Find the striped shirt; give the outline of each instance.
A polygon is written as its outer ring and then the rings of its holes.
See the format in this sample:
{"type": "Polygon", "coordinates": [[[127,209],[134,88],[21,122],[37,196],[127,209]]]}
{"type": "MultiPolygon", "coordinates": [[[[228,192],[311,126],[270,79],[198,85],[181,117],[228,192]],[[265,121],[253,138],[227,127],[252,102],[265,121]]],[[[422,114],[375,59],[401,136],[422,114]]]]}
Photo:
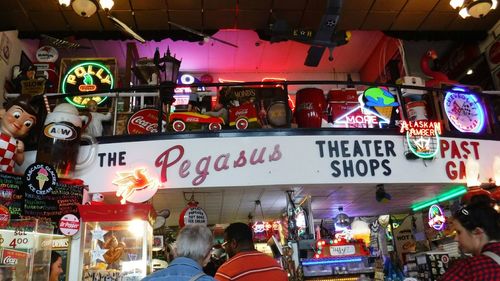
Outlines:
{"type": "Polygon", "coordinates": [[[17,139],[7,134],[0,132],[0,171],[4,171],[10,173],[14,173],[14,167],[15,163],[14,158],[17,146],[17,139]]]}
{"type": "Polygon", "coordinates": [[[277,261],[269,256],[258,251],[251,251],[247,252],[242,252],[237,254],[221,266],[219,268],[214,278],[219,281],[231,281],[235,280],[240,281],[262,281],[266,280],[281,281],[287,281],[288,279],[286,272],[281,267],[277,261]]]}

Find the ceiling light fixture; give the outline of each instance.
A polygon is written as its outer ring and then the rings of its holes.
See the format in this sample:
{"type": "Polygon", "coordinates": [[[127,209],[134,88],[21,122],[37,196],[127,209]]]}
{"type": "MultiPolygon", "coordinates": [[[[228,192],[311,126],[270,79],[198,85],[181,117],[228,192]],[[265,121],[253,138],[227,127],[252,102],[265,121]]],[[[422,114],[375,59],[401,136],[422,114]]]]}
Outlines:
{"type": "Polygon", "coordinates": [[[496,0],[450,0],[450,6],[454,9],[459,9],[459,14],[462,18],[466,18],[470,16],[476,18],[482,18],[488,14],[490,10],[495,10],[499,2],[496,0]]]}
{"type": "MultiPolygon", "coordinates": [[[[75,0],[71,3],[71,0],[59,0],[59,4],[64,7],[68,7],[71,4],[72,7],[75,12],[79,15],[87,18],[92,16],[97,11],[97,7],[96,3],[92,0],[75,0]]],[[[99,0],[99,4],[103,10],[107,12],[112,8],[114,4],[114,0],[99,0]]]]}

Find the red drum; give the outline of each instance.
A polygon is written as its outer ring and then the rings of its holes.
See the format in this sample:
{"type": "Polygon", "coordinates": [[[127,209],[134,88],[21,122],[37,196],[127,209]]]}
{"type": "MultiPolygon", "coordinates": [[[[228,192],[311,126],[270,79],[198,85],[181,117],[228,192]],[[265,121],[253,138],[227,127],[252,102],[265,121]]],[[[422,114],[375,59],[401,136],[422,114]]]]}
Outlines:
{"type": "Polygon", "coordinates": [[[406,107],[409,121],[413,121],[428,120],[427,112],[426,107],[426,102],[424,101],[414,101],[406,103],[406,107]]]}
{"type": "Polygon", "coordinates": [[[295,111],[298,127],[303,128],[320,128],[322,121],[323,117],[323,113],[326,107],[326,100],[324,95],[323,90],[315,88],[305,88],[300,90],[296,94],[296,111],[295,111]]]}

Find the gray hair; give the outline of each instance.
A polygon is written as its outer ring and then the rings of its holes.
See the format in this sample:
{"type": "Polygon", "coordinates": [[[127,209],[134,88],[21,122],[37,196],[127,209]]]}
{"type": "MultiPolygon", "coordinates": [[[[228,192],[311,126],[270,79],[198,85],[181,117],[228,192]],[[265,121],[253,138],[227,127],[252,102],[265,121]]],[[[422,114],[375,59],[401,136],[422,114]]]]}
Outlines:
{"type": "Polygon", "coordinates": [[[203,225],[187,225],[179,231],[176,242],[176,255],[179,257],[185,257],[190,258],[198,262],[203,261],[203,260],[212,248],[213,238],[211,230],[207,227],[203,225]]]}

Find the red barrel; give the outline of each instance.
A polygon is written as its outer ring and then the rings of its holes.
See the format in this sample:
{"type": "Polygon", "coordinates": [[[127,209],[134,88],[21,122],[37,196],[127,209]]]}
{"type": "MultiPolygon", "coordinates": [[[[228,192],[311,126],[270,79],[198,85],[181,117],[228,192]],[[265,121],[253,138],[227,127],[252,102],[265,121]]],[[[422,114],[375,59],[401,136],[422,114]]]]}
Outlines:
{"type": "Polygon", "coordinates": [[[320,128],[322,123],[323,113],[326,107],[326,100],[324,95],[323,90],[316,88],[306,88],[299,90],[296,94],[296,109],[295,114],[298,127],[303,128],[320,128]]]}
{"type": "Polygon", "coordinates": [[[428,120],[427,112],[426,107],[426,102],[422,100],[420,101],[416,101],[408,102],[406,105],[407,114],[410,121],[413,121],[428,120]]]}

